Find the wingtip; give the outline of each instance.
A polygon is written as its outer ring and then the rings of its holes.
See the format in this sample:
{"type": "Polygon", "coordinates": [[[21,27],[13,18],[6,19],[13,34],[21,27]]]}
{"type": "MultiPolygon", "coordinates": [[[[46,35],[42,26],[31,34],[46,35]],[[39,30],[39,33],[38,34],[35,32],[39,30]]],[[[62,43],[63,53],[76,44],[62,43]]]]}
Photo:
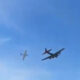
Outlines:
{"type": "Polygon", "coordinates": [[[62,49],[65,50],[65,48],[62,49]]]}
{"type": "Polygon", "coordinates": [[[43,59],[40,61],[45,61],[43,59]]]}

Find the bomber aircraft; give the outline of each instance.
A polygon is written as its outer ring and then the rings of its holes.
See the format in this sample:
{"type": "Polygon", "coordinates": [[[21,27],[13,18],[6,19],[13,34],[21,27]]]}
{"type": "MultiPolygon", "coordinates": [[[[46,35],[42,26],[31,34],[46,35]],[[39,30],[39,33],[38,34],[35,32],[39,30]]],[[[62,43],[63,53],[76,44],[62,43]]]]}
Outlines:
{"type": "Polygon", "coordinates": [[[56,58],[60,55],[58,54],[62,54],[60,53],[66,48],[63,48],[61,49],[53,54],[53,53],[48,52],[44,54],[48,54],[51,55],[47,57],[43,59],[42,60],[42,61],[48,59],[56,58]]]}
{"type": "Polygon", "coordinates": [[[26,58],[27,55],[28,57],[27,52],[25,49],[24,53],[19,54],[21,55],[23,60],[26,58]]]}

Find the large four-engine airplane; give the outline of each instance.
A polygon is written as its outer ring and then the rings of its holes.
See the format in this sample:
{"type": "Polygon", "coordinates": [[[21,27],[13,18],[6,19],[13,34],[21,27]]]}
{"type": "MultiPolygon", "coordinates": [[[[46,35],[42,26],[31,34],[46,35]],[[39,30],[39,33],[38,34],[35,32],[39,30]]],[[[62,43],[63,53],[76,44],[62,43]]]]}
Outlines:
{"type": "Polygon", "coordinates": [[[24,53],[19,54],[21,55],[23,60],[26,58],[27,55],[28,57],[27,52],[25,49],[24,53]]]}
{"type": "Polygon", "coordinates": [[[43,59],[42,60],[42,61],[48,59],[56,58],[60,55],[58,54],[62,54],[60,53],[66,48],[63,48],[61,49],[53,54],[54,53],[50,53],[50,51],[45,54],[47,54],[51,55],[47,57],[43,59]]]}

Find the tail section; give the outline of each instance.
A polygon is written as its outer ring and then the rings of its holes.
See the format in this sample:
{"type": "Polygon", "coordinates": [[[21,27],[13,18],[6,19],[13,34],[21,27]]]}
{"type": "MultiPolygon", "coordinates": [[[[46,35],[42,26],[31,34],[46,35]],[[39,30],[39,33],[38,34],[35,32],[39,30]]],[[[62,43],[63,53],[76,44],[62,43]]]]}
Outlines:
{"type": "Polygon", "coordinates": [[[47,50],[45,47],[45,50],[43,54],[45,54],[50,53],[50,52],[52,49],[47,50]]]}

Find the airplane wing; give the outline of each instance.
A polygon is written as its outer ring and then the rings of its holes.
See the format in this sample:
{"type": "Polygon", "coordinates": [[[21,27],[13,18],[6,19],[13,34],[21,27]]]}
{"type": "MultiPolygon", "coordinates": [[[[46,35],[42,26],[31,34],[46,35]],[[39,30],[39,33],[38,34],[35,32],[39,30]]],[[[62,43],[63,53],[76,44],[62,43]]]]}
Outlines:
{"type": "Polygon", "coordinates": [[[57,55],[61,54],[61,51],[57,52],[53,55],[59,56],[57,55]]]}
{"type": "Polygon", "coordinates": [[[25,49],[24,55],[27,56],[28,56],[27,51],[25,49]]]}
{"type": "Polygon", "coordinates": [[[54,57],[58,57],[61,53],[61,51],[59,51],[55,53],[54,56],[54,57]]]}
{"type": "Polygon", "coordinates": [[[21,56],[24,54],[20,53],[21,56]]]}
{"type": "Polygon", "coordinates": [[[28,52],[25,50],[24,53],[25,54],[28,52]]]}
{"type": "Polygon", "coordinates": [[[51,56],[49,56],[43,59],[42,60],[42,61],[47,59],[51,59],[51,56]]]}
{"type": "Polygon", "coordinates": [[[28,57],[26,49],[23,54],[21,52],[20,55],[21,55],[23,60],[26,58],[27,55],[28,57]]]}
{"type": "Polygon", "coordinates": [[[25,59],[27,55],[25,53],[23,56],[23,61],[25,59]]]}
{"type": "Polygon", "coordinates": [[[23,56],[23,61],[25,58],[25,56],[23,56]]]}
{"type": "Polygon", "coordinates": [[[64,49],[63,47],[62,49],[58,51],[54,54],[56,58],[57,56],[58,58],[59,54],[61,54],[61,53],[64,49]]]}

